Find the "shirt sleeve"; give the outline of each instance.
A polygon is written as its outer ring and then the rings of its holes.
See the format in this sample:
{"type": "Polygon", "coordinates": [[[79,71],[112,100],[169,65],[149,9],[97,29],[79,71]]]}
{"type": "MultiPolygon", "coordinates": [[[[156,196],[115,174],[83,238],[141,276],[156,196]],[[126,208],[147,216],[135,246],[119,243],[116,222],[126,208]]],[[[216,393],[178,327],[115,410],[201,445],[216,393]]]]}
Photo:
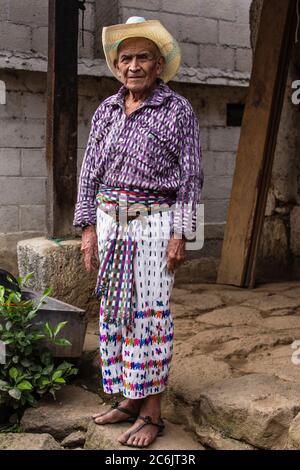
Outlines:
{"type": "Polygon", "coordinates": [[[190,239],[196,230],[197,206],[200,202],[204,178],[199,123],[197,118],[191,106],[187,105],[184,109],[179,119],[180,137],[179,168],[180,166],[180,185],[176,195],[176,201],[173,213],[173,221],[172,234],[178,236],[177,238],[185,238],[190,239]]]}
{"type": "Polygon", "coordinates": [[[95,143],[96,137],[96,123],[99,118],[99,107],[94,114],[91,122],[91,126],[87,144],[84,157],[81,168],[78,187],[77,198],[73,223],[74,226],[83,227],[89,225],[96,225],[96,203],[97,181],[93,178],[94,174],[96,162],[96,147],[95,143]]]}

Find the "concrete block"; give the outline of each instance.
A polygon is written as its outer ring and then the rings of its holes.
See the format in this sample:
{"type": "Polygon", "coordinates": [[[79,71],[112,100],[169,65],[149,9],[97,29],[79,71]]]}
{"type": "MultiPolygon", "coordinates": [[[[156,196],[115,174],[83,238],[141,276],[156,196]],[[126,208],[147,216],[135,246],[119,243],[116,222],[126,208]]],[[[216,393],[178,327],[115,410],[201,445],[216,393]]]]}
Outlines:
{"type": "Polygon", "coordinates": [[[6,98],[6,102],[4,105],[0,105],[0,119],[12,119],[21,118],[22,116],[21,94],[22,93],[13,91],[7,90],[8,83],[4,80],[3,80],[6,86],[5,96],[6,98]]]}
{"type": "Polygon", "coordinates": [[[6,85],[7,92],[14,92],[21,93],[22,91],[29,92],[46,93],[46,74],[38,73],[30,71],[20,71],[16,74],[15,70],[7,69],[0,69],[0,79],[4,81],[6,85]]]}
{"type": "Polygon", "coordinates": [[[235,4],[234,0],[200,0],[200,15],[204,17],[211,18],[222,19],[231,21],[235,21],[237,15],[237,11],[238,6],[235,4]]]}
{"type": "Polygon", "coordinates": [[[236,155],[234,152],[216,152],[206,151],[203,155],[203,161],[205,178],[211,176],[228,176],[232,177],[234,172],[235,167],[236,155]]]}
{"type": "Polygon", "coordinates": [[[198,63],[198,46],[194,44],[186,43],[180,43],[180,45],[182,56],[182,65],[184,65],[192,67],[197,67],[198,63]]]}
{"type": "MultiPolygon", "coordinates": [[[[21,24],[15,24],[7,22],[2,22],[0,30],[0,41],[1,49],[7,50],[18,51],[29,51],[31,47],[31,29],[29,26],[25,26],[21,24]]],[[[23,10],[27,10],[22,7],[21,8],[23,10]]]]}
{"type": "Polygon", "coordinates": [[[48,53],[48,27],[40,26],[42,27],[37,27],[33,28],[32,33],[32,48],[33,52],[38,52],[36,53],[42,54],[47,57],[48,53]]]}
{"type": "Polygon", "coordinates": [[[234,70],[234,61],[235,57],[233,48],[224,46],[216,45],[199,45],[199,66],[202,68],[216,68],[224,70],[234,70]]]}
{"type": "Polygon", "coordinates": [[[238,23],[249,24],[250,22],[250,12],[251,0],[233,0],[234,6],[236,13],[236,19],[238,23]]]}
{"type": "Polygon", "coordinates": [[[77,156],[77,177],[79,177],[82,164],[85,152],[85,149],[78,149],[77,156]]]}
{"type": "Polygon", "coordinates": [[[0,233],[14,232],[19,230],[19,210],[17,206],[9,205],[5,206],[0,206],[0,233]]]}
{"type": "Polygon", "coordinates": [[[84,99],[79,99],[78,106],[78,119],[91,121],[93,115],[97,108],[99,104],[99,100],[96,96],[92,97],[86,97],[85,95],[84,99]]]}
{"type": "Polygon", "coordinates": [[[221,200],[204,200],[204,217],[205,223],[215,224],[216,223],[222,223],[226,222],[229,199],[223,199],[221,200]]]}
{"type": "Polygon", "coordinates": [[[0,176],[16,176],[20,175],[20,160],[21,158],[20,153],[21,153],[20,149],[7,148],[0,148],[0,176]]]}
{"type": "Polygon", "coordinates": [[[235,50],[236,58],[236,64],[235,69],[240,72],[251,72],[252,66],[253,55],[251,49],[239,48],[235,50]]]}
{"type": "MultiPolygon", "coordinates": [[[[95,2],[87,3],[87,1],[85,5],[86,9],[84,13],[84,29],[93,33],[94,33],[95,27],[95,2]]],[[[80,9],[79,14],[79,27],[81,30],[82,20],[82,12],[80,9]]]]}
{"type": "Polygon", "coordinates": [[[84,121],[79,121],[78,124],[78,147],[81,148],[86,148],[90,131],[91,126],[91,122],[89,120],[88,122],[84,121]]]}
{"type": "MultiPolygon", "coordinates": [[[[157,11],[161,8],[161,0],[147,0],[146,2],[142,2],[139,0],[120,0],[119,3],[121,7],[133,8],[137,11],[135,16],[144,16],[140,14],[141,7],[142,5],[142,9],[148,10],[157,11]]],[[[174,3],[180,3],[178,2],[174,1],[176,2],[174,3]]]]}
{"type": "Polygon", "coordinates": [[[45,204],[45,178],[41,177],[29,178],[31,177],[6,177],[0,176],[0,200],[3,205],[12,204],[45,204]]]}
{"type": "Polygon", "coordinates": [[[202,198],[210,200],[214,200],[219,199],[217,200],[229,199],[231,191],[232,185],[232,176],[221,176],[215,175],[217,176],[205,176],[205,183],[203,189],[202,198]]]}
{"type": "MultiPolygon", "coordinates": [[[[120,12],[119,8],[121,8],[121,1],[117,0],[111,0],[108,2],[95,2],[95,19],[94,17],[95,25],[95,57],[104,59],[104,53],[101,41],[102,30],[103,26],[106,26],[116,24],[123,20],[119,14],[120,12]]],[[[128,19],[126,17],[125,21],[128,19]]]]}
{"type": "Polygon", "coordinates": [[[250,29],[247,25],[227,22],[221,20],[219,23],[219,40],[220,44],[225,44],[230,45],[250,48],[250,29]]]}
{"type": "Polygon", "coordinates": [[[239,140],[240,134],[240,127],[230,127],[224,128],[222,127],[210,128],[209,146],[209,150],[214,151],[229,151],[236,152],[238,147],[239,140]]]}
{"type": "Polygon", "coordinates": [[[27,148],[38,147],[44,147],[45,143],[45,119],[34,119],[28,118],[22,122],[21,128],[22,134],[22,146],[27,148]]]}
{"type": "Polygon", "coordinates": [[[46,115],[46,95],[43,93],[22,93],[23,116],[26,118],[31,118],[33,119],[38,118],[45,119],[46,115]]]}
{"type": "Polygon", "coordinates": [[[40,26],[47,26],[48,22],[48,2],[44,0],[27,0],[25,5],[19,0],[9,0],[9,21],[14,23],[25,24],[32,24],[40,26]]]}
{"type": "Polygon", "coordinates": [[[209,128],[205,127],[202,126],[202,123],[200,118],[200,138],[201,146],[202,150],[208,150],[209,146],[209,128]]]}
{"type": "Polygon", "coordinates": [[[18,263],[20,276],[32,271],[34,274],[30,286],[35,290],[39,291],[51,286],[53,290],[51,296],[75,306],[87,310],[91,313],[98,314],[99,308],[99,301],[91,296],[96,283],[97,272],[87,273],[83,265],[80,249],[81,243],[81,239],[75,239],[63,241],[57,243],[42,237],[19,242],[17,247],[18,263]]]}
{"type": "Polygon", "coordinates": [[[186,1],[174,0],[162,0],[162,11],[171,12],[180,14],[184,14],[198,16],[202,13],[201,12],[202,6],[200,1],[198,0],[190,0],[186,1]]]}
{"type": "MultiPolygon", "coordinates": [[[[173,34],[176,39],[180,41],[180,40],[185,41],[179,37],[179,31],[183,31],[183,22],[186,18],[180,15],[176,15],[168,13],[163,12],[159,12],[159,19],[164,26],[169,30],[171,34],[173,34]]],[[[120,10],[121,18],[125,21],[131,16],[143,16],[146,20],[157,19],[158,15],[157,11],[152,11],[144,9],[137,10],[132,8],[121,8],[120,10]]]]}
{"type": "Polygon", "coordinates": [[[84,58],[88,58],[93,59],[94,57],[94,34],[88,31],[84,31],[84,47],[82,47],[82,36],[81,31],[80,31],[78,39],[78,51],[79,57],[84,58]]]}
{"type": "Polygon", "coordinates": [[[1,119],[1,128],[6,130],[4,132],[0,132],[0,147],[14,147],[12,148],[22,147],[23,142],[22,129],[22,121],[18,119],[1,119]]]}
{"type": "Polygon", "coordinates": [[[200,44],[214,44],[218,42],[218,21],[213,19],[200,18],[194,17],[182,17],[182,27],[175,33],[175,37],[178,37],[179,40],[183,42],[190,42],[200,44]]]}
{"type": "MultiPolygon", "coordinates": [[[[9,11],[9,1],[7,0],[0,0],[0,22],[9,20],[8,19],[9,11]]],[[[1,24],[0,27],[1,29],[1,24]]]]}
{"type": "Polygon", "coordinates": [[[47,78],[46,74],[40,73],[32,72],[27,72],[22,76],[22,80],[21,84],[25,86],[25,90],[28,92],[41,93],[46,93],[47,85],[47,78]]]}
{"type": "Polygon", "coordinates": [[[29,230],[46,231],[45,216],[45,205],[30,205],[26,206],[20,205],[20,230],[24,231],[29,230]]]}
{"type": "Polygon", "coordinates": [[[45,155],[45,149],[23,149],[21,159],[21,172],[22,176],[47,176],[46,162],[45,155]]]}
{"type": "Polygon", "coordinates": [[[201,101],[201,110],[200,114],[201,120],[201,126],[210,127],[215,126],[213,127],[219,126],[226,127],[226,104],[225,97],[220,93],[216,93],[208,97],[204,97],[201,101]]]}

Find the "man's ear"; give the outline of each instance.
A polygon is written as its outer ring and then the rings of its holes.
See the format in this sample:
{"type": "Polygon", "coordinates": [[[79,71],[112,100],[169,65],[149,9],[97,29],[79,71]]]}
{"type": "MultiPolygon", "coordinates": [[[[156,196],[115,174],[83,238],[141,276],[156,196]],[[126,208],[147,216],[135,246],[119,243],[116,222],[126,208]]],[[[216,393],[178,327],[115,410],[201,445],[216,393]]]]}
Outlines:
{"type": "Polygon", "coordinates": [[[162,56],[160,56],[157,62],[157,71],[158,75],[162,73],[164,65],[165,65],[165,58],[162,56]]]}

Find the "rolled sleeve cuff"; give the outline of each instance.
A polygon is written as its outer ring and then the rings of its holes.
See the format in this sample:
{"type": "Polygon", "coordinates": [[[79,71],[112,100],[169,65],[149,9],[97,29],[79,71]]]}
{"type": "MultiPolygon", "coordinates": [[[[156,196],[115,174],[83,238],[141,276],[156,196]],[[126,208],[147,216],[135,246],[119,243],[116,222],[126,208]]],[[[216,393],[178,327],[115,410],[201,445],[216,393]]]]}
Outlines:
{"type": "Polygon", "coordinates": [[[186,204],[177,202],[175,207],[172,213],[172,219],[171,236],[175,237],[175,238],[188,240],[189,239],[193,239],[195,235],[196,229],[196,210],[192,206],[192,204],[186,204]]]}
{"type": "Polygon", "coordinates": [[[73,226],[78,227],[83,227],[89,225],[96,225],[97,215],[96,217],[97,211],[96,200],[93,204],[89,201],[81,201],[76,203],[75,209],[75,213],[73,222],[73,226]]]}

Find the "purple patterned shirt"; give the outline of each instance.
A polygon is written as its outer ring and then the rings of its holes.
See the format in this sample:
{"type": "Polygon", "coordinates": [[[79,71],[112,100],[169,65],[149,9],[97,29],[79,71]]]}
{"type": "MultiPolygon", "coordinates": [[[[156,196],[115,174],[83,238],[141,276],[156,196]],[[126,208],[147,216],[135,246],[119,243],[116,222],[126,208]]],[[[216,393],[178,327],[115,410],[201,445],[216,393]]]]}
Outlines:
{"type": "Polygon", "coordinates": [[[196,231],[196,207],[200,200],[203,181],[203,174],[199,124],[192,107],[187,99],[170,89],[161,79],[157,79],[157,85],[150,96],[133,112],[127,117],[125,113],[124,98],[128,89],[123,85],[116,94],[105,99],[95,111],[80,174],[78,193],[73,226],[96,225],[96,199],[97,189],[100,182],[111,186],[158,190],[172,193],[176,202],[176,207],[174,211],[172,232],[181,234],[183,229],[187,233],[196,231]]]}

